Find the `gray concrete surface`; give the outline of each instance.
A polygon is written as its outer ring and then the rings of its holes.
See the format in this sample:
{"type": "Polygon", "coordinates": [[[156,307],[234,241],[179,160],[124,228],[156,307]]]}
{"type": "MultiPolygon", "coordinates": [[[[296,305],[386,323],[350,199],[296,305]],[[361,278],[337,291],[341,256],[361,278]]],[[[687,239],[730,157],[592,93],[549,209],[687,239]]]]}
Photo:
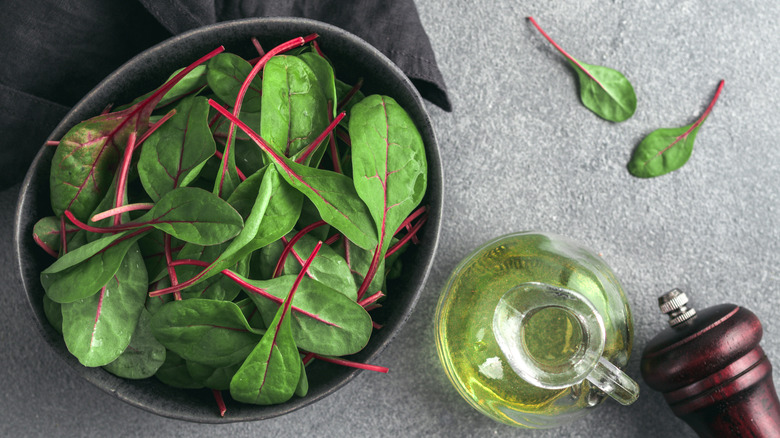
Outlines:
{"type": "Polygon", "coordinates": [[[388,375],[364,373],[332,397],[283,417],[262,422],[221,426],[192,424],[161,418],[129,406],[99,391],[66,369],[29,325],[10,246],[12,210],[18,187],[0,192],[0,223],[7,241],[0,255],[2,278],[0,301],[0,436],[121,436],[136,437],[361,436],[368,437],[433,436],[609,437],[694,436],[642,381],[640,401],[628,408],[609,402],[578,423],[548,431],[524,431],[496,423],[471,409],[450,386],[436,358],[432,320],[438,293],[456,262],[485,240],[513,231],[535,229],[569,235],[601,253],[622,281],[635,315],[636,342],[627,372],[639,380],[639,357],[646,342],[666,324],[655,309],[655,296],[674,286],[685,286],[699,307],[731,301],[750,308],[765,322],[763,346],[776,365],[780,364],[780,122],[776,111],[780,105],[780,24],[780,3],[773,0],[541,1],[469,1],[419,0],[418,7],[448,85],[455,110],[449,114],[429,105],[440,141],[446,180],[443,232],[436,265],[416,312],[379,361],[392,370],[388,375]],[[640,101],[634,118],[616,125],[599,119],[580,104],[574,75],[562,58],[523,18],[531,15],[578,60],[620,69],[633,83],[640,101]],[[653,129],[691,124],[706,107],[720,79],[727,81],[721,99],[699,133],[691,160],[680,170],[657,179],[639,180],[624,169],[636,144],[653,129]]]}

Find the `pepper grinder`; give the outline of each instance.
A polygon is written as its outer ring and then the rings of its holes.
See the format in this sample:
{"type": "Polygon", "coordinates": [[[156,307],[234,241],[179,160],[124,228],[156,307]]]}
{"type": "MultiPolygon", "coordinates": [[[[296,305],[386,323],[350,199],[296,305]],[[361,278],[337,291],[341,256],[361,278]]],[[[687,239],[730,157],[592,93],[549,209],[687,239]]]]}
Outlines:
{"type": "Polygon", "coordinates": [[[733,304],[721,304],[698,311],[688,306],[688,298],[680,289],[674,289],[659,298],[660,310],[670,317],[670,326],[653,338],[644,349],[641,360],[641,374],[651,388],[661,392],[675,415],[691,426],[700,437],[780,437],[780,403],[773,384],[771,363],[759,345],[762,335],[762,326],[756,315],[747,309],[733,304]]]}

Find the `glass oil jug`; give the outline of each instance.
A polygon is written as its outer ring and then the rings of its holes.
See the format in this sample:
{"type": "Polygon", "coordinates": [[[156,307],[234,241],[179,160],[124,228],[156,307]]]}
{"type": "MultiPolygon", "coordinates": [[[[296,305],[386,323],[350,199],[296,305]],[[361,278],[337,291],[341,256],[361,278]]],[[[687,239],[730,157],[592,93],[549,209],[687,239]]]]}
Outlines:
{"type": "Polygon", "coordinates": [[[632,403],[638,396],[638,385],[619,369],[628,363],[633,337],[632,319],[627,300],[617,279],[602,259],[575,242],[554,234],[535,232],[522,232],[501,237],[485,244],[461,261],[450,277],[439,299],[435,320],[437,350],[448,377],[461,395],[476,409],[497,421],[526,428],[549,428],[564,424],[580,417],[603,401],[607,394],[624,405],[632,403]]]}

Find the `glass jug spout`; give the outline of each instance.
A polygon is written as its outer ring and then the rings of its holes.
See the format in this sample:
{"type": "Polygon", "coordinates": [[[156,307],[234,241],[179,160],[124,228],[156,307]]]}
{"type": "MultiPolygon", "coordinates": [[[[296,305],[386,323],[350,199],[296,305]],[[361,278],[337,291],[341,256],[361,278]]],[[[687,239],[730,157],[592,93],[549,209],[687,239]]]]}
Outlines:
{"type": "Polygon", "coordinates": [[[617,367],[603,357],[606,333],[603,318],[587,298],[575,291],[539,282],[526,282],[511,288],[500,298],[493,315],[492,329],[496,341],[512,369],[522,378],[531,384],[544,389],[561,389],[576,385],[586,379],[621,404],[628,405],[638,398],[639,386],[617,367]]]}

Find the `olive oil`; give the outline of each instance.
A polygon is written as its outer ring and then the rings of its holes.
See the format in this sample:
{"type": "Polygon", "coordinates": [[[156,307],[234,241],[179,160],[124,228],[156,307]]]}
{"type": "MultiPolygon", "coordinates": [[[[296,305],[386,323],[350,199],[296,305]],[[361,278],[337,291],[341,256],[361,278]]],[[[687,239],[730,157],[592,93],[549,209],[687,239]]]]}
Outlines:
{"type": "MultiPolygon", "coordinates": [[[[602,260],[577,244],[559,236],[541,233],[519,233],[500,238],[486,244],[462,261],[454,271],[439,300],[435,321],[437,350],[448,376],[461,395],[476,409],[503,423],[530,428],[554,427],[579,417],[587,408],[597,405],[604,395],[587,381],[562,389],[554,390],[539,388],[527,382],[515,373],[494,337],[492,323],[498,302],[506,292],[521,283],[539,282],[575,291],[588,299],[603,318],[606,335],[603,357],[620,367],[627,363],[632,343],[632,325],[630,311],[621,287],[610,270],[602,260]]],[[[529,316],[520,339],[525,352],[542,367],[553,369],[562,366],[576,353],[586,335],[574,316],[564,308],[549,307],[529,316]]]]}

